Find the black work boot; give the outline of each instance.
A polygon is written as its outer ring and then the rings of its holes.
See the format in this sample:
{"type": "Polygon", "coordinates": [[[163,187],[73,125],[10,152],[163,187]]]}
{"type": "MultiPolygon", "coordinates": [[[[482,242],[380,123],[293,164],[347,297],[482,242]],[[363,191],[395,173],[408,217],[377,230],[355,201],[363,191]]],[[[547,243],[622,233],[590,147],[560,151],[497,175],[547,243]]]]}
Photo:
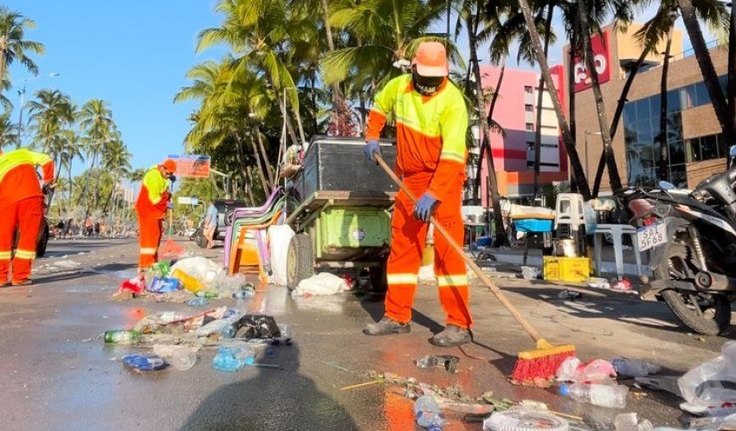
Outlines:
{"type": "Polygon", "coordinates": [[[379,322],[368,324],[363,330],[363,334],[374,336],[398,334],[409,333],[411,329],[409,324],[403,324],[392,319],[386,316],[384,316],[379,322]]]}
{"type": "Polygon", "coordinates": [[[449,324],[441,333],[437,334],[430,339],[430,343],[435,346],[442,347],[453,347],[465,344],[471,341],[470,330],[457,327],[459,326],[449,324]]]}

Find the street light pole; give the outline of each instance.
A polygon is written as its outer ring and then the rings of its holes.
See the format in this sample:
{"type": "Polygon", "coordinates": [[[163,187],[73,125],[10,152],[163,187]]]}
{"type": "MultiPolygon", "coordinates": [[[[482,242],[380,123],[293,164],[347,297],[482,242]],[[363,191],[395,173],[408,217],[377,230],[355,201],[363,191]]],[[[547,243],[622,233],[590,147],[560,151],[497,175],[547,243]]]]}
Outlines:
{"type": "Polygon", "coordinates": [[[20,148],[22,145],[23,119],[23,110],[25,93],[26,93],[27,82],[30,81],[46,78],[53,78],[61,75],[58,73],[51,73],[47,76],[38,77],[30,78],[25,78],[22,87],[18,92],[20,104],[19,105],[19,118],[17,128],[18,131],[17,136],[16,148],[20,148]]]}

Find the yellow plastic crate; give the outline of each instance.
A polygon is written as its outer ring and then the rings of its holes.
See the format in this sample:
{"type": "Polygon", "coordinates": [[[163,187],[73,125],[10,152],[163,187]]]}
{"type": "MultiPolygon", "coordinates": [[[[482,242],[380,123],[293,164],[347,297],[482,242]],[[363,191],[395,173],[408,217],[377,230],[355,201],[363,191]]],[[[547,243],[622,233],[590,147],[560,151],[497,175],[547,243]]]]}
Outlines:
{"type": "Polygon", "coordinates": [[[590,276],[590,259],[586,257],[578,258],[544,256],[543,271],[544,280],[551,281],[557,281],[573,283],[581,283],[587,281],[590,276]]]}

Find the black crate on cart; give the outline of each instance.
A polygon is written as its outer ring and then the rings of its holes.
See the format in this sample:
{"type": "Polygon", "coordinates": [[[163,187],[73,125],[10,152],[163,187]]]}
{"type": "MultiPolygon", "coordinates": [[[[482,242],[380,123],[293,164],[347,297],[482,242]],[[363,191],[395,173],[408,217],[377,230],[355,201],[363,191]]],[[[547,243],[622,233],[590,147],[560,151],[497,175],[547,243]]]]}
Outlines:
{"type": "MultiPolygon", "coordinates": [[[[360,138],[317,137],[312,140],[302,163],[303,168],[295,179],[295,187],[302,199],[305,199],[317,191],[346,191],[363,193],[378,192],[397,192],[397,187],[379,166],[368,161],[362,153],[366,142],[360,138]]],[[[396,158],[396,147],[389,141],[381,141],[381,148],[383,157],[390,166],[394,167],[396,158]]]]}

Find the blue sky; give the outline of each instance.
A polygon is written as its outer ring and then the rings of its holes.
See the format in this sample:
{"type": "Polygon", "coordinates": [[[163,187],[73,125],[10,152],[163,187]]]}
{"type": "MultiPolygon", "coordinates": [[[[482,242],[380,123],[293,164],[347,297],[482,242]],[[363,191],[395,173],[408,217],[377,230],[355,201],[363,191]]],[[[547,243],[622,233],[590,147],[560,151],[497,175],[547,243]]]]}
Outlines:
{"type": "MultiPolygon", "coordinates": [[[[133,167],[144,167],[154,164],[168,154],[181,152],[183,139],[189,128],[187,117],[195,107],[194,103],[173,105],[172,99],[178,90],[187,83],[185,73],[194,65],[207,59],[218,58],[225,52],[221,49],[195,54],[196,36],[202,29],[219,25],[220,19],[213,11],[218,0],[120,1],[78,0],[57,1],[49,0],[7,0],[2,3],[36,21],[37,28],[27,32],[26,38],[44,43],[47,54],[36,58],[42,78],[56,72],[58,77],[32,80],[27,83],[27,98],[41,88],[57,88],[69,95],[79,106],[91,98],[101,98],[109,102],[124,140],[133,154],[133,167]]],[[[16,64],[10,70],[15,88],[8,95],[16,106],[12,119],[17,122],[19,101],[16,91],[29,74],[16,64]]],[[[551,63],[560,63],[563,39],[551,48],[551,63]]],[[[464,33],[459,43],[462,53],[467,55],[467,42],[464,33]]],[[[438,24],[436,31],[444,31],[444,24],[438,24]]],[[[647,17],[653,13],[651,9],[642,16],[647,17]]],[[[523,69],[532,67],[522,64],[523,69]]]]}
{"type": "MultiPolygon", "coordinates": [[[[192,66],[209,58],[219,57],[223,52],[206,52],[201,55],[195,54],[196,36],[202,29],[218,25],[219,19],[213,12],[216,0],[140,1],[135,2],[87,0],[61,1],[39,0],[7,0],[2,3],[36,22],[37,28],[27,32],[26,38],[44,43],[47,54],[36,58],[42,76],[59,72],[59,77],[28,81],[26,99],[41,88],[57,88],[67,94],[79,105],[92,98],[100,98],[109,102],[115,119],[134,158],[133,167],[143,167],[154,164],[167,154],[181,152],[183,139],[189,127],[186,118],[196,105],[173,104],[172,100],[179,88],[188,84],[184,74],[192,66]]],[[[14,86],[21,86],[24,77],[32,77],[15,63],[10,69],[14,86]]],[[[12,120],[18,121],[18,96],[15,87],[9,96],[16,107],[12,120]]]]}

